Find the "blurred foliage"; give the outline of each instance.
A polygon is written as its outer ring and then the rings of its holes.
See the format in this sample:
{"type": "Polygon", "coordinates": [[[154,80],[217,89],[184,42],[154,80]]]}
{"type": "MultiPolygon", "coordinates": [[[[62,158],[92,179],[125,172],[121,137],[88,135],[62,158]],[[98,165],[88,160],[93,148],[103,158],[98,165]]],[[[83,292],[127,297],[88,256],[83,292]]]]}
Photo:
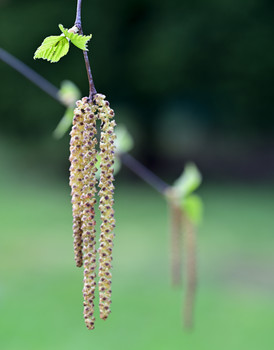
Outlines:
{"type": "Polygon", "coordinates": [[[193,224],[197,225],[202,221],[203,211],[203,202],[200,196],[192,193],[198,189],[202,182],[202,176],[195,164],[191,163],[187,163],[182,173],[178,179],[174,182],[173,186],[169,188],[166,194],[168,198],[172,200],[180,206],[183,212],[193,224]]]}
{"type": "Polygon", "coordinates": [[[77,86],[72,82],[68,80],[66,80],[61,83],[61,87],[59,91],[59,98],[63,101],[65,105],[72,107],[74,107],[77,100],[81,98],[81,93],[77,86]]]}
{"type": "MultiPolygon", "coordinates": [[[[266,0],[249,0],[244,2],[233,0],[183,1],[179,0],[159,1],[150,0],[114,1],[83,1],[83,33],[92,33],[93,38],[89,46],[89,52],[95,84],[98,91],[107,95],[114,108],[121,106],[129,111],[129,115],[137,115],[134,130],[140,128],[145,136],[140,145],[144,152],[154,152],[153,147],[166,146],[162,141],[164,136],[170,145],[176,141],[176,147],[170,148],[169,154],[197,148],[204,149],[205,142],[214,141],[210,136],[205,139],[205,131],[226,133],[233,136],[260,135],[262,139],[273,134],[274,125],[272,116],[274,71],[274,30],[273,17],[274,3],[266,0]]],[[[0,2],[0,45],[40,73],[58,87],[62,80],[70,79],[79,87],[85,96],[89,91],[82,54],[73,46],[70,53],[57,65],[50,65],[46,62],[32,61],[33,53],[45,36],[55,33],[56,27],[61,21],[67,28],[74,24],[76,1],[66,1],[66,12],[62,0],[34,1],[5,0],[0,2]]],[[[21,139],[36,143],[37,151],[53,131],[63,113],[63,108],[5,64],[0,61],[0,74],[3,82],[1,86],[1,116],[7,116],[1,120],[2,131],[8,135],[15,134],[21,139]]],[[[232,151],[237,153],[237,147],[231,142],[232,151]]],[[[121,116],[123,123],[130,118],[121,116]]],[[[225,139],[220,136],[219,144],[225,139]]]]}
{"type": "Polygon", "coordinates": [[[131,135],[128,131],[125,125],[118,125],[115,130],[116,136],[115,147],[116,145],[116,151],[119,155],[119,153],[123,153],[131,151],[134,145],[134,143],[133,139],[131,135]]]}
{"type": "Polygon", "coordinates": [[[57,139],[58,139],[62,138],[65,134],[71,128],[74,112],[74,108],[72,107],[68,107],[66,110],[64,115],[58,124],[56,128],[53,132],[53,136],[57,139]]]}
{"type": "Polygon", "coordinates": [[[184,170],[180,177],[176,180],[173,186],[174,191],[181,197],[185,197],[187,196],[197,189],[200,185],[202,181],[202,176],[195,164],[191,163],[186,164],[186,165],[184,170]]]}
{"type": "Polygon", "coordinates": [[[184,211],[193,224],[198,225],[196,224],[200,224],[203,218],[203,203],[201,197],[195,194],[194,194],[187,196],[182,203],[182,207],[184,211]]]}
{"type": "Polygon", "coordinates": [[[76,101],[81,98],[81,93],[77,86],[72,82],[67,80],[66,80],[61,83],[61,87],[59,91],[59,97],[62,102],[67,106],[67,108],[64,115],[60,121],[59,122],[53,133],[53,136],[58,139],[62,138],[71,127],[73,118],[74,108],[76,101]]]}

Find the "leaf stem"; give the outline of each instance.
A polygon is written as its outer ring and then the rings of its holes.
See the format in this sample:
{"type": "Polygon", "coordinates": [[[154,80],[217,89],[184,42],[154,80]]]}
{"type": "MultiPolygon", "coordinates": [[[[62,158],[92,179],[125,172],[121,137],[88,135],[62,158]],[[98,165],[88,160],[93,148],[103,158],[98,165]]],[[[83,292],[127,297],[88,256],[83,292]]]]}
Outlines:
{"type": "MultiPolygon", "coordinates": [[[[92,75],[91,70],[90,64],[87,51],[83,51],[84,58],[85,62],[86,69],[89,83],[89,98],[91,102],[93,97],[97,92],[94,84],[94,83],[92,75]]],[[[76,18],[75,20],[74,27],[75,25],[78,29],[80,34],[83,35],[82,25],[81,14],[81,10],[82,0],[77,0],[76,18]]]]}

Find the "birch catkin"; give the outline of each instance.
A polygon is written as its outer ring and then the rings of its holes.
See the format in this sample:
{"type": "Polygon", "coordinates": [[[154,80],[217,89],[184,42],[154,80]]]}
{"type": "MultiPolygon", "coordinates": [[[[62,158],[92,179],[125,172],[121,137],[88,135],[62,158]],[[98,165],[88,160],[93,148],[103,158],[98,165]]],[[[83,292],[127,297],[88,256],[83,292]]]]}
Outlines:
{"type": "Polygon", "coordinates": [[[100,201],[99,207],[102,221],[100,238],[99,257],[99,300],[100,317],[105,320],[110,313],[111,295],[111,264],[115,222],[113,206],[114,202],[113,197],[114,187],[113,183],[114,145],[115,136],[114,131],[115,124],[113,111],[106,100],[104,95],[96,94],[91,103],[87,97],[77,102],[77,106],[74,111],[73,127],[71,132],[70,155],[70,180],[73,210],[74,253],[77,267],[84,265],[84,285],[83,289],[84,305],[84,318],[88,329],[93,329],[95,320],[94,313],[94,296],[96,285],[96,236],[95,225],[96,183],[97,141],[96,136],[97,132],[96,125],[97,118],[101,120],[100,153],[100,168],[101,172],[99,185],[100,189],[99,193],[100,201]]]}
{"type": "Polygon", "coordinates": [[[87,98],[83,98],[82,102],[79,106],[83,114],[84,125],[83,140],[83,184],[81,199],[82,213],[82,226],[83,248],[84,274],[84,285],[83,289],[84,305],[84,318],[88,329],[93,329],[95,320],[94,313],[94,295],[96,284],[95,280],[96,274],[95,270],[96,266],[96,250],[95,246],[96,242],[95,231],[95,211],[94,207],[96,203],[95,195],[96,193],[96,170],[97,152],[95,147],[97,142],[96,137],[96,117],[94,108],[87,102],[87,98]]]}
{"type": "Polygon", "coordinates": [[[115,121],[111,120],[114,116],[114,111],[109,106],[109,102],[105,100],[105,96],[97,94],[96,97],[96,103],[98,106],[98,117],[101,121],[100,154],[100,166],[101,172],[99,185],[100,189],[99,193],[100,199],[100,203],[99,207],[101,214],[102,223],[100,227],[101,229],[99,253],[99,299],[100,318],[105,320],[110,313],[111,295],[111,271],[112,253],[115,223],[113,206],[114,202],[113,197],[114,187],[113,183],[114,179],[113,175],[114,153],[115,146],[114,145],[115,135],[114,131],[115,121]]]}
{"type": "Polygon", "coordinates": [[[81,267],[83,263],[82,258],[82,222],[81,218],[82,214],[81,201],[81,196],[83,184],[83,155],[82,151],[83,135],[84,126],[82,113],[80,109],[76,108],[74,112],[73,124],[71,132],[70,149],[70,160],[71,164],[70,169],[70,175],[71,197],[73,217],[73,224],[74,246],[74,254],[77,267],[81,267]]]}

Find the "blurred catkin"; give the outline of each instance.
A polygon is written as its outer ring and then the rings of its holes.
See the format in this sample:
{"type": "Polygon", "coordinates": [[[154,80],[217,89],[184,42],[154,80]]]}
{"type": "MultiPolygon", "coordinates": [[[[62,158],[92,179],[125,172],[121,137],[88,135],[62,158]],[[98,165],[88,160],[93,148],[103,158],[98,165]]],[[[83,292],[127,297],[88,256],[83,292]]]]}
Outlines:
{"type": "Polygon", "coordinates": [[[196,287],[196,278],[197,280],[196,271],[196,235],[195,228],[192,222],[186,217],[183,218],[184,234],[184,239],[186,259],[186,289],[184,307],[183,315],[185,328],[189,330],[193,328],[194,308],[195,297],[196,287]]]}
{"type": "Polygon", "coordinates": [[[182,211],[179,205],[173,201],[170,201],[169,205],[170,209],[170,216],[171,232],[170,236],[171,248],[171,272],[172,284],[175,288],[175,286],[179,286],[181,282],[182,260],[182,252],[181,254],[182,249],[181,245],[182,241],[182,211]]]}
{"type": "Polygon", "coordinates": [[[115,122],[113,119],[114,115],[114,111],[109,107],[109,102],[105,100],[105,96],[98,93],[95,97],[96,104],[98,107],[98,117],[101,122],[100,153],[100,168],[101,172],[99,185],[100,189],[99,193],[100,199],[100,203],[99,207],[101,214],[101,219],[102,223],[100,227],[101,229],[99,253],[99,299],[100,318],[105,320],[110,313],[111,295],[111,271],[112,253],[114,233],[115,223],[113,206],[114,202],[113,197],[114,189],[113,180],[114,182],[113,169],[115,150],[114,141],[116,136],[114,132],[115,122]]]}

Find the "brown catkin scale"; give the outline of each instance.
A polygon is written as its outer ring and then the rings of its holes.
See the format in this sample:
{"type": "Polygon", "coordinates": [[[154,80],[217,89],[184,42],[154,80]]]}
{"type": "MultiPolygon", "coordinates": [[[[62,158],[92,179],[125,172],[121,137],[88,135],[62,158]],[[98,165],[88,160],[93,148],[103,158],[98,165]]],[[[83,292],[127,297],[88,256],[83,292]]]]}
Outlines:
{"type": "Polygon", "coordinates": [[[106,320],[110,312],[111,296],[111,275],[110,271],[111,267],[113,242],[115,223],[113,206],[114,202],[113,197],[114,187],[113,183],[114,179],[113,175],[114,153],[115,148],[114,143],[115,137],[114,128],[116,124],[114,120],[110,120],[114,117],[114,112],[109,106],[109,102],[105,100],[105,95],[98,94],[94,96],[94,101],[98,108],[98,117],[101,121],[100,154],[100,166],[101,172],[99,185],[100,189],[99,193],[100,199],[100,203],[99,207],[101,214],[102,223],[100,227],[101,229],[99,253],[99,299],[100,318],[106,320]]]}
{"type": "Polygon", "coordinates": [[[97,143],[96,134],[96,121],[95,106],[88,103],[88,98],[83,98],[79,106],[83,114],[84,129],[83,134],[83,144],[82,148],[83,158],[83,183],[81,199],[82,215],[82,229],[83,251],[84,273],[84,285],[83,289],[84,305],[84,318],[88,329],[93,329],[95,320],[94,313],[94,295],[96,284],[95,279],[96,275],[95,271],[96,265],[96,250],[95,246],[96,242],[95,231],[95,214],[94,207],[96,203],[95,195],[96,193],[96,172],[97,152],[95,147],[97,143]]]}
{"type": "Polygon", "coordinates": [[[83,184],[83,155],[82,151],[83,135],[84,127],[82,110],[77,107],[74,111],[73,126],[70,135],[71,135],[70,146],[70,160],[71,164],[70,169],[70,176],[71,196],[73,219],[74,250],[75,261],[77,266],[81,267],[83,262],[82,259],[82,223],[81,218],[82,214],[81,203],[81,196],[83,184]]]}

